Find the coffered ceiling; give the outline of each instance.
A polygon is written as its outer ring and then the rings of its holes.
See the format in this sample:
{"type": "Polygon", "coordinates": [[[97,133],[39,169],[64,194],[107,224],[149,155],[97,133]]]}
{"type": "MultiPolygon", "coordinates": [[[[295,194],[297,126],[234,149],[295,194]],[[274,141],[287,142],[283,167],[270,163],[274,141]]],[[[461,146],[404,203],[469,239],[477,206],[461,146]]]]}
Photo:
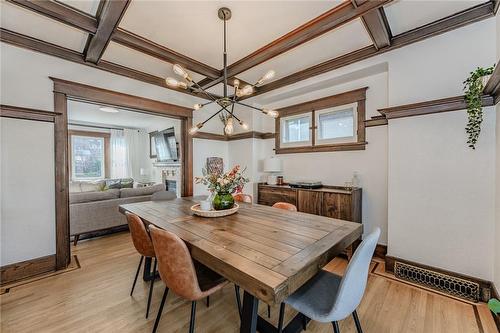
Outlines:
{"type": "Polygon", "coordinates": [[[62,1],[1,0],[1,41],[48,54],[203,98],[200,92],[167,87],[164,78],[172,75],[172,63],[179,63],[187,68],[195,81],[200,81],[212,92],[221,93],[222,87],[218,79],[222,74],[223,23],[217,16],[218,7],[228,6],[232,12],[232,17],[228,22],[228,50],[229,72],[241,80],[252,83],[270,68],[277,72],[273,80],[256,89],[256,96],[408,44],[493,16],[498,8],[498,0],[486,1],[355,0],[335,1],[214,1],[66,0],[62,1]]]}

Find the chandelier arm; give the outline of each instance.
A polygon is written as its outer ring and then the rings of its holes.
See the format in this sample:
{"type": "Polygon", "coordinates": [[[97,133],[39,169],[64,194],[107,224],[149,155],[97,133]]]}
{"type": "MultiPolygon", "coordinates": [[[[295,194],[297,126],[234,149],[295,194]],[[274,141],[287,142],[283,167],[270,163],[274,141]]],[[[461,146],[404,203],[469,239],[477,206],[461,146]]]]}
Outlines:
{"type": "Polygon", "coordinates": [[[240,101],[235,101],[235,103],[240,105],[245,106],[249,108],[250,108],[263,112],[263,109],[262,108],[258,108],[245,103],[239,102],[240,101]]]}
{"type": "Polygon", "coordinates": [[[193,80],[194,81],[192,81],[195,86],[208,97],[213,101],[211,102],[216,102],[217,99],[211,94],[202,88],[197,82],[193,80]]]}
{"type": "Polygon", "coordinates": [[[207,119],[201,123],[203,125],[210,120],[220,113],[223,109],[222,107],[220,110],[215,113],[207,119]]]}

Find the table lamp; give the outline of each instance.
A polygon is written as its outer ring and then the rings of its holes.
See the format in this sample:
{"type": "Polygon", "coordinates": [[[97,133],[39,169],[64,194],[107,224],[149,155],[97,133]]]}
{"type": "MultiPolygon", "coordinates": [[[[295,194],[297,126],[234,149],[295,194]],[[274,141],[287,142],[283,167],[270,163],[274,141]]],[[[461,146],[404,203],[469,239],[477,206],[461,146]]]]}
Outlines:
{"type": "Polygon", "coordinates": [[[277,183],[277,173],[281,172],[282,170],[282,161],[278,158],[269,158],[264,160],[264,172],[266,172],[270,173],[267,178],[267,184],[272,185],[276,185],[277,183]]]}

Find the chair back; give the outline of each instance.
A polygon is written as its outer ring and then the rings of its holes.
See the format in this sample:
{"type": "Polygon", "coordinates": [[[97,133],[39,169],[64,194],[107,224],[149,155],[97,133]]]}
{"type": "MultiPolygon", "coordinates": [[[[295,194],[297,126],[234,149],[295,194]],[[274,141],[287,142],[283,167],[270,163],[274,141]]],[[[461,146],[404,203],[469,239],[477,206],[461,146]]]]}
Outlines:
{"type": "Polygon", "coordinates": [[[149,228],[154,247],[157,254],[158,269],[162,281],[166,284],[169,289],[179,296],[191,301],[198,300],[202,292],[200,289],[195,268],[189,251],[185,243],[176,235],[172,233],[154,226],[150,224],[149,228]]]}
{"type": "Polygon", "coordinates": [[[283,202],[276,202],[272,207],[286,210],[295,212],[297,211],[297,207],[294,205],[289,203],[283,202]]]}
{"type": "Polygon", "coordinates": [[[247,194],[239,193],[233,195],[235,201],[239,202],[252,203],[253,201],[252,196],[247,194]]]}
{"type": "Polygon", "coordinates": [[[143,256],[150,257],[155,257],[155,253],[151,239],[142,220],[136,215],[129,212],[125,212],[126,216],[129,227],[130,232],[134,246],[139,254],[143,256]]]}
{"type": "Polygon", "coordinates": [[[151,199],[151,201],[162,201],[173,200],[177,198],[177,194],[171,191],[160,191],[152,194],[151,199]]]}
{"type": "Polygon", "coordinates": [[[337,318],[344,318],[348,316],[357,308],[361,301],[365,291],[368,275],[370,263],[380,235],[380,229],[378,228],[374,231],[365,238],[356,250],[348,265],[345,273],[340,284],[336,300],[332,310],[331,315],[337,318]]]}

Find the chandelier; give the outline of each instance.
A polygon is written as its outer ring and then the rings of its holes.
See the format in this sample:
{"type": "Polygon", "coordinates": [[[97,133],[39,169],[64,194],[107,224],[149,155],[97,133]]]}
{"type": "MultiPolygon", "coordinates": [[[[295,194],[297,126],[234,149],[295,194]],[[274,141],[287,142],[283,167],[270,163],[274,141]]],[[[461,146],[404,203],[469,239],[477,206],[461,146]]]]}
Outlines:
{"type": "Polygon", "coordinates": [[[208,97],[209,101],[205,103],[193,105],[194,110],[198,110],[207,105],[216,103],[221,109],[212,115],[204,121],[197,124],[188,131],[192,136],[210,120],[218,115],[221,120],[224,124],[224,134],[231,135],[234,131],[234,122],[237,121],[244,130],[248,129],[248,125],[238,118],[234,113],[234,106],[236,104],[259,111],[271,117],[275,118],[279,115],[277,111],[264,108],[255,107],[239,101],[239,97],[248,96],[254,93],[256,87],[273,78],[275,74],[274,70],[270,70],[266,73],[254,84],[248,84],[242,87],[236,78],[233,82],[234,92],[230,97],[228,93],[227,61],[226,42],[226,23],[231,17],[231,12],[229,8],[223,7],[218,10],[218,16],[223,22],[224,27],[223,32],[224,47],[223,54],[223,97],[216,96],[207,91],[197,82],[193,80],[187,71],[180,64],[173,64],[173,72],[184,80],[178,80],[171,77],[166,77],[166,84],[172,87],[189,90],[193,92],[200,93],[208,97]]]}

